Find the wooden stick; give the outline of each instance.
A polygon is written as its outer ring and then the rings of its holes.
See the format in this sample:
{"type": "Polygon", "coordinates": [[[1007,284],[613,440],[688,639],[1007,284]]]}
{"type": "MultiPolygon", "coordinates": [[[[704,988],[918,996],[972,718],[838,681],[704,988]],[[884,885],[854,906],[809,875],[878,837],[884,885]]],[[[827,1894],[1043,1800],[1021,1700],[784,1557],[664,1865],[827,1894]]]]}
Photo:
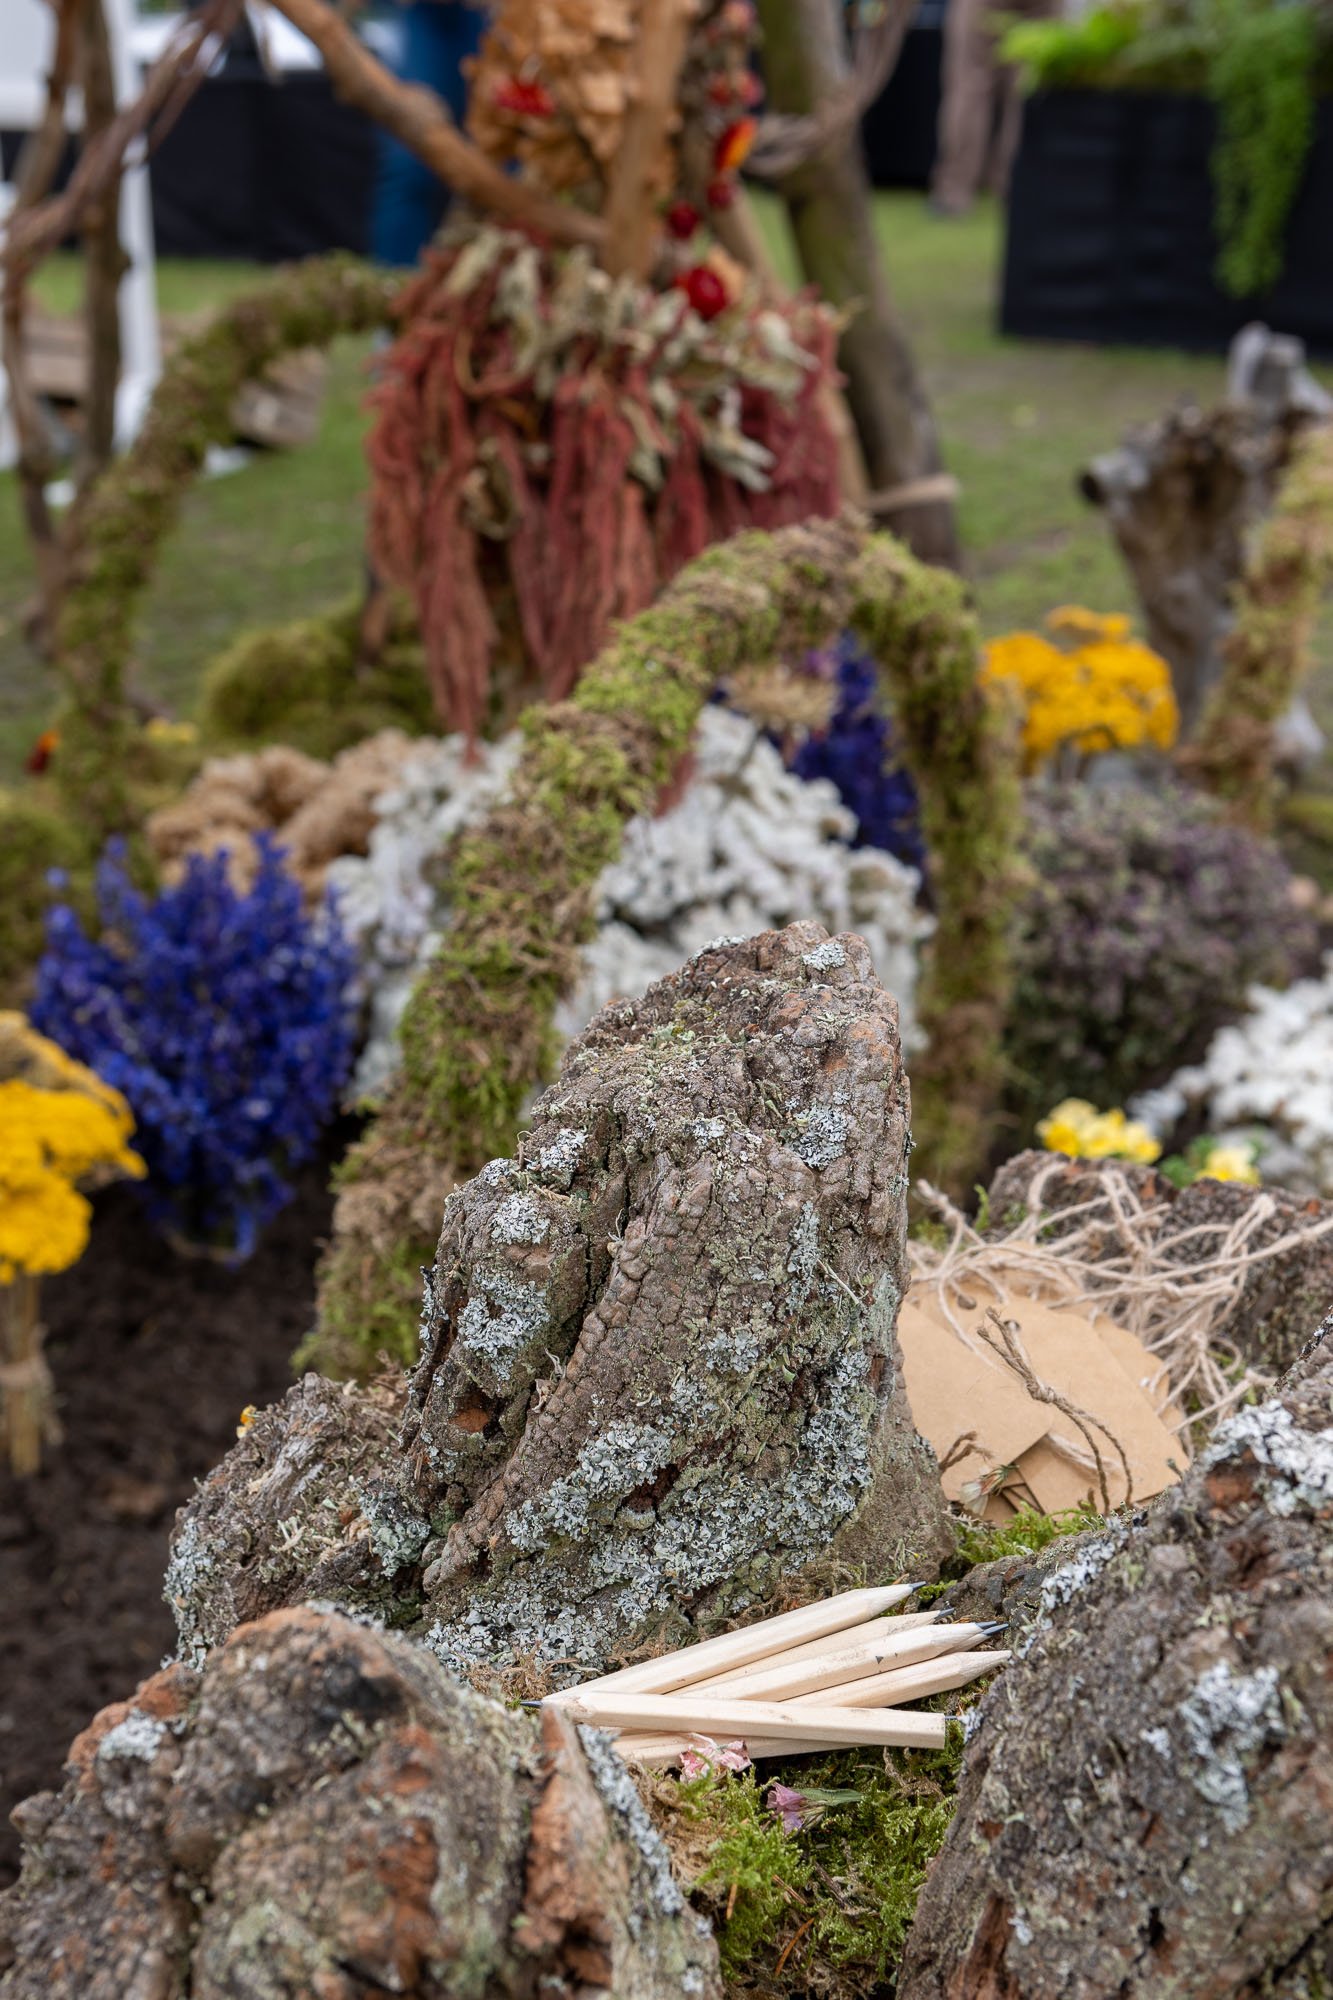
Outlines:
{"type": "Polygon", "coordinates": [[[896,1585],[850,1591],[590,1681],[547,1697],[548,1702],[564,1705],[580,1701],[590,1693],[611,1690],[628,1693],[666,1692],[695,1684],[709,1676],[744,1667],[797,1644],[846,1629],[871,1618],[910,1597],[919,1585],[896,1585]]]}
{"type": "Polygon", "coordinates": [[[724,1698],[733,1701],[793,1700],[797,1696],[839,1686],[896,1667],[900,1667],[948,1653],[969,1650],[994,1633],[995,1625],[963,1624],[919,1628],[894,1637],[878,1637],[789,1666],[764,1663],[745,1676],[737,1676],[724,1698]]]}
{"type": "Polygon", "coordinates": [[[1012,1656],[1008,1651],[960,1653],[919,1662],[795,1699],[797,1707],[815,1702],[826,1704],[836,1699],[836,1705],[863,1708],[893,1707],[965,1686],[978,1677],[1008,1663],[1012,1656]]]}
{"type": "MultiPolygon", "coordinates": [[[[881,1637],[895,1637],[906,1631],[939,1624],[940,1612],[925,1612],[882,1616],[765,1657],[760,1665],[763,1670],[798,1664],[844,1650],[851,1645],[881,1637]]],[[[696,1692],[728,1692],[750,1678],[759,1668],[751,1667],[733,1671],[692,1684],[696,1692]]]]}
{"type": "Polygon", "coordinates": [[[606,240],[603,262],[612,276],[627,275],[644,282],[650,273],[658,230],[653,178],[661,149],[676,111],[677,87],[694,11],[693,0],[647,0],[640,10],[637,32],[637,68],[633,98],[624,116],[605,209],[606,240]]]}
{"type": "Polygon", "coordinates": [[[594,1697],[586,1691],[568,1710],[574,1720],[595,1726],[650,1733],[657,1731],[707,1735],[717,1739],[743,1737],[746,1730],[763,1730],[763,1740],[807,1741],[826,1747],[853,1747],[859,1745],[911,1747],[943,1747],[947,1739],[947,1717],[914,1711],[878,1713],[840,1707],[726,1700],[701,1696],[607,1692],[594,1697]]]}

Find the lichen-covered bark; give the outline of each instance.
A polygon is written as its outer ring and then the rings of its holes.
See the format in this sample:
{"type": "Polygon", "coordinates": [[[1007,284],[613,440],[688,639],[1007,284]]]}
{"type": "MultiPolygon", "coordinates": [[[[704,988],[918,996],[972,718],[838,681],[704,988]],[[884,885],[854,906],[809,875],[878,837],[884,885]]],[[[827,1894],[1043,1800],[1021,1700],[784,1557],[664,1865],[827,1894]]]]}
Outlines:
{"type": "Polygon", "coordinates": [[[580,946],[593,926],[593,889],[632,814],[650,809],[688,750],[696,719],[716,682],[746,665],[804,652],[850,622],[875,650],[919,789],[926,842],[936,859],[937,940],[919,1011],[932,1048],[921,1075],[929,1102],[922,1113],[929,1172],[960,1189],[984,1157],[1001,1073],[1000,1036],[1009,995],[1009,940],[1020,810],[1015,755],[1004,717],[975,685],[977,631],[956,577],[920,563],[889,536],[870,537],[853,517],[738,537],[700,556],[590,664],[571,700],[529,712],[528,742],[507,801],[459,843],[451,871],[452,922],[437,957],[421,976],[404,1022],[402,1075],[381,1114],[344,1165],[331,1249],[322,1269],[317,1333],[302,1355],[329,1374],[364,1373],[380,1349],[409,1353],[417,1282],[448,1187],[512,1144],[524,1098],[551,1071],[555,1003],[577,978],[580,946]]]}
{"type": "Polygon", "coordinates": [[[450,1198],[426,1295],[421,1354],[398,1443],[369,1445],[368,1401],[312,1378],[256,1423],[180,1518],[168,1588],[191,1647],[218,1642],[236,1618],[314,1594],[371,1607],[412,1625],[451,1663],[603,1666],[658,1633],[676,1637],[763,1599],[808,1561],[864,1563],[882,1577],[951,1548],[935,1462],[910,1423],[894,1331],[904,1273],[909,1100],[893,1001],[877,983],[863,942],[809,924],[704,951],[638,1001],[605,1010],[567,1051],[557,1083],[537,1102],[516,1159],[497,1159],[450,1198]]]}
{"type": "Polygon", "coordinates": [[[1140,1525],[1116,1522],[1044,1578],[1036,1617],[1015,1629],[1018,1657],[985,1699],[964,1763],[954,1824],[923,1890],[899,1983],[899,2000],[1247,2000],[1266,1994],[1317,1995],[1333,1932],[1333,1847],[1328,1794],[1333,1747],[1333,1322],[1328,1323],[1272,1400],[1226,1419],[1183,1483],[1162,1497],[1140,1525]]]}
{"type": "Polygon", "coordinates": [[[1276,1245],[1329,1218],[1328,1204],[1269,1189],[1204,1179],[1180,1190],[1151,1168],[1119,1162],[1070,1161],[1056,1166],[1050,1154],[1027,1150],[1000,1168],[989,1189],[988,1206],[994,1229],[1003,1232],[1009,1219],[1026,1207],[1035,1176],[1043,1176],[1042,1206],[1053,1215],[1049,1234],[1060,1236],[1060,1211],[1103,1200],[1101,1251],[1112,1257],[1124,1249],[1111,1207],[1101,1192],[1107,1169],[1126,1177],[1159,1234],[1163,1265],[1206,1266],[1238,1222],[1254,1219],[1244,1247],[1254,1258],[1235,1303],[1212,1331],[1212,1345],[1275,1375],[1290,1366],[1315,1326],[1333,1309],[1333,1231],[1273,1254],[1276,1245]]]}
{"type": "Polygon", "coordinates": [[[624,1771],[601,1737],[548,1713],[540,1725],[461,1688],[427,1652],[334,1615],[298,1609],[241,1628],[203,1674],[171,1666],[101,1715],[74,1742],[63,1792],[39,1795],[17,1810],[26,1848],[21,1882],[0,1901],[0,1991],[13,2000],[362,2000],[376,1994],[411,1994],[415,2000],[582,2000],[599,1991],[627,2000],[718,2000],[717,1954],[707,1925],[690,1911],[624,1771]]]}

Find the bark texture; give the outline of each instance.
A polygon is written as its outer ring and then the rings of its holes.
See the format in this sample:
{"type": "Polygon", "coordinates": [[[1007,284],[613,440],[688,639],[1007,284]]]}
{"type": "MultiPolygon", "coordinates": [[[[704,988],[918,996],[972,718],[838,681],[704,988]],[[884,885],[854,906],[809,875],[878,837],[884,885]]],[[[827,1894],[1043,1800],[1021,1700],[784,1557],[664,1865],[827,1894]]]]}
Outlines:
{"type": "Polygon", "coordinates": [[[168,1586],[188,1645],[199,1651],[222,1638],[234,1620],[307,1595],[331,1595],[413,1623],[451,1665],[605,1665],[659,1632],[674,1638],[766,1598],[811,1560],[865,1562],[879,1575],[938,1558],[952,1546],[933,1456],[912,1428],[894,1331],[903,1286],[909,1103],[894,1000],[877,983],[863,942],[801,923],[748,941],[720,941],[635,1002],[604,1010],[566,1054],[558,1081],[538,1100],[516,1159],[498,1159],[450,1197],[425,1299],[421,1356],[396,1444],[372,1438],[366,1399],[311,1378],[258,1420],[180,1518],[168,1586]]]}
{"type": "Polygon", "coordinates": [[[923,1890],[899,1982],[899,2000],[1250,2000],[1266,1995],[1317,1997],[1333,1964],[1333,1823],[1329,1816],[1333,1717],[1333,1322],[1327,1323],[1274,1399],[1228,1418],[1182,1484],[1164,1495],[1137,1529],[1115,1522],[1045,1578],[1035,1618],[1015,1634],[1019,1656],[983,1703],[961,1775],[955,1821],[923,1890]]]}
{"type": "Polygon", "coordinates": [[[133,1699],[104,1710],[73,1743],[64,1790],[31,1798],[16,1813],[27,1845],[21,1882],[0,1901],[0,1991],[14,2000],[317,2000],[412,1994],[415,2000],[526,2000],[612,1993],[626,2000],[715,2000],[721,1991],[712,1933],[689,1909],[609,1740],[547,1713],[539,1724],[463,1689],[424,1650],[328,1613],[280,1612],[238,1631],[204,1674],[172,1665],[142,1685],[133,1699]]]}
{"type": "MultiPolygon", "coordinates": [[[[1245,1248],[1256,1256],[1235,1303],[1212,1332],[1213,1346],[1231,1350],[1248,1364],[1277,1374],[1292,1364],[1315,1327],[1333,1310],[1333,1232],[1270,1255],[1273,1246],[1330,1216],[1329,1204],[1270,1189],[1203,1179],[1180,1191],[1150,1167],[1114,1162],[1111,1168],[1125,1177],[1168,1240],[1162,1244],[1162,1260],[1188,1266],[1204,1265],[1239,1221],[1253,1217],[1254,1226],[1245,1248]]],[[[1059,1211],[1098,1201],[1106,1168],[1094,1161],[1070,1161],[1052,1173],[1051,1154],[1027,1150],[1001,1167],[989,1190],[989,1211],[1000,1231],[1014,1211],[1024,1209],[1035,1177],[1043,1174],[1042,1204],[1053,1216],[1051,1235],[1060,1235],[1059,1211]]],[[[1108,1258],[1123,1249],[1110,1203],[1106,1203],[1103,1249],[1108,1258]]]]}
{"type": "Polygon", "coordinates": [[[1267,512],[1294,442],[1306,425],[1329,416],[1329,399],[1305,371],[1303,344],[1252,325],[1233,342],[1227,395],[1213,410],[1186,405],[1130,435],[1123,445],[1091,462],[1079,479],[1083,496],[1104,511],[1144,608],[1150,642],[1171,666],[1184,738],[1192,735],[1223,669],[1223,641],[1230,625],[1232,593],[1243,573],[1248,535],[1267,512]]]}

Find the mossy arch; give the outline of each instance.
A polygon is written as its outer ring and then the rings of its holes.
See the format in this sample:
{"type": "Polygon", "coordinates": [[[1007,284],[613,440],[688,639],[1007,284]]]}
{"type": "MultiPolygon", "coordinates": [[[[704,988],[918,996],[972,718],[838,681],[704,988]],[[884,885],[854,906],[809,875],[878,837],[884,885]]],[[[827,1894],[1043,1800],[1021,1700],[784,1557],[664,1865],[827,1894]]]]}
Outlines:
{"type": "Polygon", "coordinates": [[[285,352],[328,345],[339,335],[366,332],[388,321],[399,280],[352,257],[338,254],[281,270],[266,284],[236,300],[178,349],[163,372],[136,443],[93,486],[70,525],[67,584],[56,628],[55,663],[65,691],[57,776],[80,822],[98,838],[131,825],[134,817],[128,776],[137,717],[128,691],[134,622],[141,596],[190,485],[204,464],[208,447],[231,437],[230,411],[237,390],[285,352]]]}
{"type": "Polygon", "coordinates": [[[937,928],[918,1003],[930,1047],[914,1067],[915,1131],[926,1172],[957,1190],[983,1165],[1002,1074],[1001,1039],[1010,992],[1010,926],[1018,883],[1021,806],[1011,722],[976,683],[978,633],[959,580],[848,516],[768,533],[748,533],[708,551],[682,571],[651,608],[620,627],[565,702],[528,711],[526,745],[508,798],[461,840],[451,873],[452,921],[445,941],[417,984],[403,1024],[403,1070],[387,1102],[342,1167],[333,1239],[322,1270],[318,1324],[302,1355],[329,1373],[364,1374],[381,1350],[407,1360],[414,1344],[420,1266],[431,1256],[445,1190],[512,1145],[525,1097],[553,1068],[555,1004],[577,977],[580,947],[592,929],[594,884],[618,850],[626,821],[650,807],[686,752],[700,711],[720,678],[780,654],[797,654],[850,625],[874,651],[918,787],[936,891],[937,928]]]}

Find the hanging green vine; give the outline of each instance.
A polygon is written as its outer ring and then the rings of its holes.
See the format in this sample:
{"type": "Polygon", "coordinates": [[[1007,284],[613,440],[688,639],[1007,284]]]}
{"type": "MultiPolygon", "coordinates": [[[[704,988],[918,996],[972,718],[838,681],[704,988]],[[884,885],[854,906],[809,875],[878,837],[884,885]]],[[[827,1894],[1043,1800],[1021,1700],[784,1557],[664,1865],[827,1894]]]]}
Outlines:
{"type": "Polygon", "coordinates": [[[346,1162],[320,1289],[318,1326],[302,1357],[331,1374],[365,1374],[381,1349],[407,1360],[415,1345],[420,1266],[430,1258],[447,1188],[512,1146],[525,1096],[554,1067],[554,1005],[577,979],[581,946],[592,930],[596,879],[618,851],[625,822],[651,805],[687,750],[701,709],[718,679],[782,653],[799,654],[851,623],[875,649],[920,792],[925,838],[936,859],[937,931],[918,1006],[931,1052],[914,1066],[914,1124],[923,1170],[957,1190],[983,1165],[1001,1074],[1000,1040],[1009,996],[1009,929],[1015,891],[1019,793],[1007,718],[976,685],[977,632],[957,578],[847,518],[734,538],[692,562],[649,610],[623,625],[565,702],[528,711],[526,747],[508,798],[460,842],[451,875],[452,921],[440,951],[419,980],[403,1024],[403,1071],[383,1110],[346,1162]]]}

